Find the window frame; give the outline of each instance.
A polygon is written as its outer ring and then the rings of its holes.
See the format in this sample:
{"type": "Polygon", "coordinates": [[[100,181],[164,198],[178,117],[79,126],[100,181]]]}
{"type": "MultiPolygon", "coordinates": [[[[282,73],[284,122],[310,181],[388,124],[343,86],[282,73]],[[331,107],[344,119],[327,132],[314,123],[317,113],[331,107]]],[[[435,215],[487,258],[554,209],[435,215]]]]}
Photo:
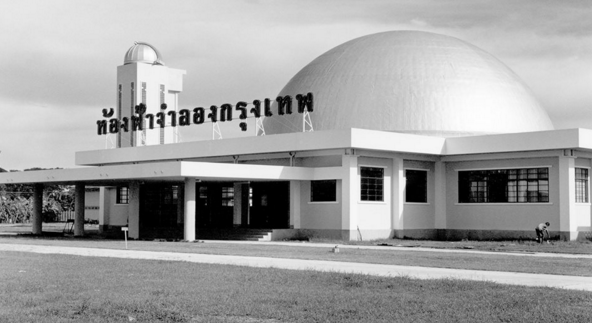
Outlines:
{"type": "MultiPolygon", "coordinates": [[[[309,203],[333,203],[337,202],[337,179],[332,179],[328,180],[310,180],[310,198],[309,203]],[[319,199],[315,199],[315,184],[319,185],[324,184],[330,184],[331,188],[327,188],[332,191],[332,199],[327,199],[325,200],[319,199]]],[[[331,198],[331,194],[321,193],[321,198],[327,195],[331,198]]],[[[327,189],[325,187],[325,192],[327,189]]]]}
{"type": "Polygon", "coordinates": [[[551,204],[550,195],[550,173],[551,166],[526,166],[524,167],[508,167],[477,169],[469,169],[457,170],[457,203],[465,205],[486,204],[493,204],[497,205],[501,204],[520,205],[545,204],[551,204]],[[477,199],[472,202],[471,199],[477,199]],[[472,180],[469,178],[473,176],[472,180]]]}
{"type": "MultiPolygon", "coordinates": [[[[360,202],[368,203],[385,203],[385,189],[384,185],[385,173],[385,167],[381,166],[373,166],[359,165],[360,189],[360,197],[359,195],[360,202]],[[369,193],[370,188],[364,188],[364,185],[375,185],[380,187],[379,194],[371,195],[376,197],[378,199],[367,199],[371,196],[369,193]],[[371,170],[380,170],[381,174],[381,177],[372,177],[364,176],[363,173],[364,169],[371,170]],[[363,183],[366,181],[368,183],[363,183]]],[[[378,190],[378,188],[375,189],[378,190]]]]}
{"type": "Polygon", "coordinates": [[[121,205],[128,205],[129,203],[129,187],[127,186],[117,186],[116,191],[116,203],[114,204],[121,205]]]}
{"type": "Polygon", "coordinates": [[[575,167],[574,170],[575,174],[574,179],[575,177],[575,189],[574,193],[575,203],[590,204],[590,186],[589,188],[590,180],[590,168],[586,167],[575,167]],[[578,171],[579,169],[581,174],[585,170],[585,178],[578,178],[578,171]],[[580,200],[581,197],[584,200],[580,200]],[[580,191],[583,189],[583,192],[580,191]]]}
{"type": "Polygon", "coordinates": [[[405,173],[405,203],[414,204],[429,204],[428,189],[428,177],[429,171],[428,169],[406,168],[404,169],[405,173]],[[424,192],[423,191],[424,197],[423,195],[424,199],[423,201],[409,201],[408,195],[410,191],[409,190],[409,179],[408,172],[420,172],[424,174],[425,176],[425,180],[423,184],[424,192]]]}

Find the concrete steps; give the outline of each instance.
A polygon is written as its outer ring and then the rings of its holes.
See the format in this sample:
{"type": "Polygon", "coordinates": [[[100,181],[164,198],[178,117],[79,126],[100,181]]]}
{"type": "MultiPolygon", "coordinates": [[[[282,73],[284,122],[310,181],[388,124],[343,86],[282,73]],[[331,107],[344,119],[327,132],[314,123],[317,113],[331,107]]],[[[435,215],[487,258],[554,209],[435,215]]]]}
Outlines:
{"type": "Polygon", "coordinates": [[[199,228],[196,233],[196,239],[201,240],[226,240],[249,241],[271,241],[272,229],[246,229],[242,228],[230,229],[203,229],[199,228]]]}

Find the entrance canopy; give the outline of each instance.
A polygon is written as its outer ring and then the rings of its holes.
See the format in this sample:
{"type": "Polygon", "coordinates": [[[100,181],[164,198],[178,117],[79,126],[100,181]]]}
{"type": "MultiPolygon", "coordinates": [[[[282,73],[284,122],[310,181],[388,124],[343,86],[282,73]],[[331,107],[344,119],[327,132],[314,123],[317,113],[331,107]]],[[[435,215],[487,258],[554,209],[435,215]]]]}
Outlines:
{"type": "Polygon", "coordinates": [[[111,185],[132,180],[169,182],[177,182],[182,181],[186,178],[195,178],[207,180],[238,180],[242,181],[255,180],[308,180],[323,179],[328,176],[334,179],[339,173],[340,167],[330,168],[324,167],[321,175],[315,168],[266,165],[229,164],[222,163],[194,162],[179,161],[177,162],[163,162],[136,164],[106,166],[87,168],[62,169],[4,173],[0,175],[0,184],[50,183],[55,184],[65,184],[79,182],[83,182],[87,185],[111,185]]]}

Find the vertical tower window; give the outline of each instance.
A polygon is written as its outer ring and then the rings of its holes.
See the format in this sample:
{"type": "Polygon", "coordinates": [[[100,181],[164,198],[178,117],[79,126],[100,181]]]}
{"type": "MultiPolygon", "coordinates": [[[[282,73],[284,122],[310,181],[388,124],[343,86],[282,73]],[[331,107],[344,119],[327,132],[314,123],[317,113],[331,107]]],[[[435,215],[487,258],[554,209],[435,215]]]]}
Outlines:
{"type": "MultiPolygon", "coordinates": [[[[165,87],[162,83],[160,86],[160,104],[161,106],[164,102],[165,104],[165,87]]],[[[160,144],[164,144],[165,142],[165,131],[164,127],[161,127],[160,130],[160,144]]],[[[164,111],[163,112],[164,114],[164,111]]]]}
{"type": "MultiPolygon", "coordinates": [[[[131,109],[130,116],[133,116],[134,114],[135,102],[135,86],[134,82],[131,82],[131,109]]],[[[130,144],[132,147],[136,146],[135,135],[135,133],[132,126],[130,133],[131,133],[130,138],[130,144]]]]}
{"type": "Polygon", "coordinates": [[[589,203],[589,190],[588,186],[589,178],[588,180],[589,170],[585,168],[575,168],[575,203],[589,203]]]}
{"type": "Polygon", "coordinates": [[[360,167],[361,181],[361,201],[383,201],[384,199],[383,189],[384,175],[384,168],[366,167],[360,167]]]}
{"type": "MultiPolygon", "coordinates": [[[[117,116],[119,120],[121,120],[123,116],[122,115],[122,86],[120,83],[118,86],[117,111],[117,116]]],[[[117,137],[117,147],[120,148],[121,146],[122,138],[122,133],[120,132],[118,132],[117,137]]]]}
{"type": "MultiPolygon", "coordinates": [[[[142,82],[142,90],[141,94],[142,98],[141,97],[142,103],[146,105],[146,100],[147,102],[146,96],[147,86],[146,82],[142,82]]],[[[142,121],[143,125],[142,130],[142,145],[146,145],[146,132],[147,132],[145,123],[146,123],[145,117],[142,121]]]]}

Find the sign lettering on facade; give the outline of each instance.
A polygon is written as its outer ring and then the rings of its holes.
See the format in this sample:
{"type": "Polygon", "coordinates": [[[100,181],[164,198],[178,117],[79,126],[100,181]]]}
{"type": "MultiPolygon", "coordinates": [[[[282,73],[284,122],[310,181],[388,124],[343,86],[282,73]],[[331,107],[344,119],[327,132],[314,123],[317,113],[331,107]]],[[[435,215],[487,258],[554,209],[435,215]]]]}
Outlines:
{"type": "MultiPolygon", "coordinates": [[[[222,104],[220,107],[211,105],[208,112],[202,107],[197,107],[192,110],[187,109],[183,109],[179,111],[170,111],[166,112],[167,107],[166,103],[160,104],[161,111],[155,114],[146,114],[146,106],[143,102],[133,108],[135,113],[131,118],[125,117],[119,119],[113,118],[114,112],[114,108],[106,109],[102,109],[103,117],[109,120],[97,120],[97,135],[115,134],[120,132],[141,131],[145,128],[152,129],[156,127],[164,128],[168,121],[171,127],[196,125],[203,124],[208,118],[212,123],[219,122],[233,121],[233,110],[239,113],[238,117],[241,121],[247,119],[249,113],[256,118],[260,118],[261,116],[270,117],[274,115],[271,109],[271,100],[267,98],[262,101],[256,99],[252,103],[253,107],[247,111],[248,102],[238,101],[234,106],[230,104],[222,104]]],[[[309,92],[305,95],[299,94],[295,96],[297,103],[297,113],[303,113],[306,111],[313,112],[313,94],[309,92]]],[[[280,96],[276,97],[278,115],[292,114],[293,110],[292,105],[294,100],[290,95],[280,96]]],[[[239,126],[243,132],[247,130],[247,122],[240,122],[239,126]]]]}

